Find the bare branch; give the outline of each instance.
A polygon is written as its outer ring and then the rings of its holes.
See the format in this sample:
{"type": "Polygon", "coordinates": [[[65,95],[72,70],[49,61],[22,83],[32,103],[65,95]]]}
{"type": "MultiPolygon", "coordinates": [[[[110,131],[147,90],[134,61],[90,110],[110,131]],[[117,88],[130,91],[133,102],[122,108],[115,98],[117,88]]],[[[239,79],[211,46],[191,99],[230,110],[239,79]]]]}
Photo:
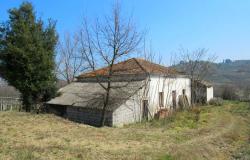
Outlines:
{"type": "Polygon", "coordinates": [[[140,43],[142,39],[142,34],[138,32],[135,27],[131,22],[131,19],[127,20],[122,18],[120,4],[115,4],[111,14],[111,16],[104,17],[101,21],[97,19],[93,25],[88,25],[87,21],[85,18],[82,29],[80,32],[80,48],[82,54],[92,71],[97,82],[105,91],[105,99],[103,107],[102,116],[102,120],[101,125],[104,125],[106,108],[109,103],[110,97],[109,98],[111,89],[120,89],[121,86],[118,87],[111,85],[114,70],[113,69],[114,64],[118,62],[122,58],[131,54],[136,50],[140,43]],[[107,64],[107,73],[96,73],[97,66],[102,66],[107,64]],[[102,76],[106,76],[105,81],[106,85],[104,85],[104,81],[102,76]]]}
{"type": "Polygon", "coordinates": [[[64,37],[64,40],[59,43],[58,48],[57,67],[57,72],[58,76],[66,80],[68,84],[69,83],[70,83],[74,80],[75,76],[84,71],[88,69],[85,59],[80,55],[79,48],[79,38],[76,34],[72,37],[69,33],[66,33],[64,37]]]}

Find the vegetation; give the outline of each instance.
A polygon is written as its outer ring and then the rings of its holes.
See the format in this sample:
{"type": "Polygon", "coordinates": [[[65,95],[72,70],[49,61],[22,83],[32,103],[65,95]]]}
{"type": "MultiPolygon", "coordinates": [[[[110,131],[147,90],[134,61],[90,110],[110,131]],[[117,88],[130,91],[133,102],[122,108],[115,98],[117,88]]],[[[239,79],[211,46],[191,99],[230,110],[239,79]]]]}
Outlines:
{"type": "Polygon", "coordinates": [[[228,159],[232,158],[237,159],[250,159],[250,144],[249,140],[250,132],[250,107],[248,103],[227,101],[221,106],[207,106],[196,108],[190,111],[185,110],[174,115],[166,119],[129,125],[122,128],[108,128],[110,127],[96,128],[81,124],[74,123],[55,116],[46,114],[38,115],[19,112],[0,112],[0,118],[1,127],[0,130],[0,159],[57,159],[154,159],[168,160],[181,159],[228,159]]]}
{"type": "MultiPolygon", "coordinates": [[[[246,100],[250,100],[250,70],[249,72],[250,64],[250,60],[239,60],[233,61],[229,60],[225,60],[224,63],[210,63],[210,73],[205,76],[204,79],[212,82],[214,86],[214,93],[216,97],[223,97],[223,94],[225,90],[229,90],[230,94],[231,95],[225,95],[231,97],[234,99],[246,100]]],[[[180,70],[182,70],[182,68],[183,64],[178,64],[179,65],[173,66],[180,70]]],[[[182,63],[186,62],[182,61],[182,63]]]]}
{"type": "Polygon", "coordinates": [[[222,106],[223,104],[223,99],[221,98],[212,98],[209,102],[210,105],[218,106],[222,106]]]}
{"type": "Polygon", "coordinates": [[[35,12],[31,3],[23,2],[20,7],[9,10],[9,20],[1,26],[0,31],[0,61],[1,75],[8,83],[16,88],[21,93],[26,112],[31,110],[31,105],[44,101],[48,100],[55,92],[55,86],[54,63],[54,52],[55,46],[57,42],[57,37],[55,29],[55,24],[51,20],[46,27],[43,22],[40,18],[36,18],[35,12]]]}
{"type": "Polygon", "coordinates": [[[224,96],[228,99],[250,100],[250,73],[248,68],[250,67],[250,61],[248,60],[237,60],[235,61],[230,61],[216,64],[216,63],[213,64],[214,68],[214,72],[206,78],[211,81],[215,84],[214,90],[215,88],[215,96],[219,96],[223,97],[224,96]]]}
{"type": "Polygon", "coordinates": [[[222,88],[222,92],[221,97],[226,100],[237,100],[238,98],[238,97],[235,87],[231,86],[223,86],[222,88]]]}
{"type": "Polygon", "coordinates": [[[78,34],[74,34],[73,36],[68,33],[66,35],[65,33],[64,39],[60,41],[58,45],[58,49],[56,61],[57,66],[56,69],[57,75],[59,78],[64,80],[69,84],[74,81],[75,77],[79,75],[84,72],[85,72],[89,69],[86,63],[87,63],[81,52],[80,45],[80,41],[79,36],[78,34]]]}
{"type": "Polygon", "coordinates": [[[182,48],[179,50],[179,54],[181,59],[179,64],[174,66],[173,67],[189,76],[191,81],[191,92],[192,90],[191,99],[191,104],[200,103],[204,103],[201,97],[200,96],[200,92],[202,91],[202,87],[200,86],[198,82],[200,82],[204,81],[206,77],[210,74],[211,74],[212,70],[213,69],[211,64],[217,59],[214,55],[209,55],[208,50],[203,48],[201,49],[197,49],[193,51],[190,51],[182,48]]]}
{"type": "MultiPolygon", "coordinates": [[[[103,102],[102,113],[100,122],[100,126],[104,126],[106,118],[106,114],[109,103],[113,102],[111,95],[112,90],[116,90],[122,86],[113,86],[112,80],[115,74],[114,67],[115,63],[119,62],[119,60],[126,59],[133,54],[138,51],[143,35],[138,31],[132,19],[122,16],[121,8],[119,3],[116,3],[111,11],[111,15],[104,17],[100,20],[95,20],[97,22],[90,26],[85,18],[84,24],[80,33],[80,49],[84,58],[88,65],[86,66],[91,69],[91,73],[96,80],[97,83],[102,87],[105,92],[103,95],[103,102]],[[100,65],[108,67],[106,73],[96,71],[100,65]]],[[[124,85],[123,88],[128,86],[124,85]]],[[[126,81],[130,82],[129,80],[126,81]]]]}

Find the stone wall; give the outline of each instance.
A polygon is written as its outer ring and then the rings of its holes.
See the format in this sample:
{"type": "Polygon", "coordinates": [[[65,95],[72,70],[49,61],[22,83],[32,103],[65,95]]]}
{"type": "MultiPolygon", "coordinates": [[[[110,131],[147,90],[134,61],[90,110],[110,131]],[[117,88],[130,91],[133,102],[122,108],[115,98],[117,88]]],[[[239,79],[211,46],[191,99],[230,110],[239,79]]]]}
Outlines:
{"type": "Polygon", "coordinates": [[[66,109],[67,107],[66,106],[58,105],[46,105],[46,112],[55,114],[56,115],[63,117],[66,117],[66,109]]]}
{"type": "MultiPolygon", "coordinates": [[[[99,126],[100,124],[101,119],[101,115],[102,111],[100,110],[95,109],[91,109],[79,107],[72,107],[68,106],[66,110],[67,116],[68,119],[73,121],[90,125],[95,126],[99,126]]],[[[107,112],[106,114],[106,118],[105,125],[110,126],[112,126],[112,112],[107,112]]]]}

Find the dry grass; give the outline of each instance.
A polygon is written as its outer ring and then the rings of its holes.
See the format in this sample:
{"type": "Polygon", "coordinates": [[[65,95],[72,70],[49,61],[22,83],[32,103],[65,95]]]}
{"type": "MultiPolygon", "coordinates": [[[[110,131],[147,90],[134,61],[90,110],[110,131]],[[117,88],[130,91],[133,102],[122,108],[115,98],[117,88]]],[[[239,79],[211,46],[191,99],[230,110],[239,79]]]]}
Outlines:
{"type": "MultiPolygon", "coordinates": [[[[250,130],[249,122],[250,116],[248,104],[244,103],[238,103],[228,102],[223,106],[218,107],[212,106],[203,107],[200,111],[185,111],[177,114],[169,119],[138,124],[131,125],[121,128],[96,128],[81,124],[74,123],[52,115],[38,115],[16,112],[0,112],[0,159],[15,159],[19,160],[34,159],[89,159],[139,159],[205,159],[228,159],[234,156],[241,157],[235,153],[240,152],[250,145],[249,128],[250,130]],[[197,119],[197,112],[199,116],[197,119]]],[[[249,154],[248,150],[243,153],[249,154]]]]}

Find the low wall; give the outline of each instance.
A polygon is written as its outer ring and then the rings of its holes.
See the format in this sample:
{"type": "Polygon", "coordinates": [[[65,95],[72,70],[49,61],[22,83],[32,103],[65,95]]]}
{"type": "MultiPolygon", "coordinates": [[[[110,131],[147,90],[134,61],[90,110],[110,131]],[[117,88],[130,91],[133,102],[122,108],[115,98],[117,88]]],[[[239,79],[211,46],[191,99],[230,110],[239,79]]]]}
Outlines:
{"type": "MultiPolygon", "coordinates": [[[[47,107],[47,111],[48,113],[52,113],[59,116],[69,119],[69,120],[94,126],[99,126],[100,124],[101,119],[102,111],[97,109],[92,109],[79,107],[54,105],[48,105],[47,107]]],[[[108,126],[112,126],[112,112],[107,111],[106,114],[106,118],[105,125],[108,126]]]]}
{"type": "MultiPolygon", "coordinates": [[[[72,107],[68,106],[67,109],[66,114],[67,112],[67,118],[73,121],[79,122],[81,123],[88,124],[94,126],[99,126],[100,124],[102,112],[101,110],[93,109],[84,108],[80,107],[72,107]]],[[[106,112],[106,116],[105,125],[110,126],[112,126],[112,112],[106,112]]]]}

